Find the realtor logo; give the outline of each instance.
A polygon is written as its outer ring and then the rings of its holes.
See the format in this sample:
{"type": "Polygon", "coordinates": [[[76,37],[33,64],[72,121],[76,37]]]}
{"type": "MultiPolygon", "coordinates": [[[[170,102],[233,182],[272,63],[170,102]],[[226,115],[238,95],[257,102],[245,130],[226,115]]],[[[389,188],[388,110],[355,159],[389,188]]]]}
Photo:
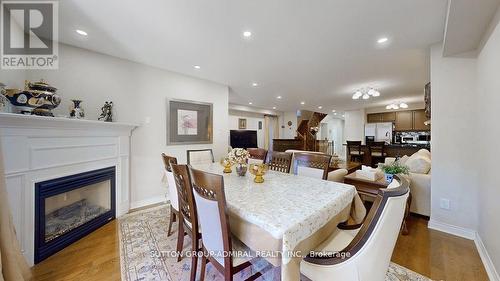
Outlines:
{"type": "Polygon", "coordinates": [[[2,1],[1,6],[1,69],[58,69],[58,5],[57,1],[2,1]]]}

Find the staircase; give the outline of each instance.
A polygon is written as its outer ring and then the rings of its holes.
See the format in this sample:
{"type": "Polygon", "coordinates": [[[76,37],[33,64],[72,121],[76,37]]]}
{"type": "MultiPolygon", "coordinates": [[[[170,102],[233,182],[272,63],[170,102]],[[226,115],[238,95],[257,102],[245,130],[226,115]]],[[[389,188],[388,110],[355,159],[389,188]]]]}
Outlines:
{"type": "Polygon", "coordinates": [[[307,151],[317,151],[318,149],[316,146],[316,138],[315,133],[311,132],[311,128],[320,126],[320,122],[327,116],[327,114],[316,112],[303,112],[303,118],[305,119],[300,120],[297,130],[297,134],[299,139],[303,140],[304,145],[303,149],[307,151]]]}

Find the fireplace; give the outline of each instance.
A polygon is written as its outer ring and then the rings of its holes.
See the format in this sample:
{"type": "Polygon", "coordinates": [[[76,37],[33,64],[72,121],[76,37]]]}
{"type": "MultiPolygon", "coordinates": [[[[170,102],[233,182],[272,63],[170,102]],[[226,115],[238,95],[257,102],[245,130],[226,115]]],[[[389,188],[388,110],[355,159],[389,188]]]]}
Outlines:
{"type": "Polygon", "coordinates": [[[34,235],[35,241],[35,264],[39,262],[74,242],[115,218],[115,167],[110,167],[35,183],[35,231],[34,235]]]}

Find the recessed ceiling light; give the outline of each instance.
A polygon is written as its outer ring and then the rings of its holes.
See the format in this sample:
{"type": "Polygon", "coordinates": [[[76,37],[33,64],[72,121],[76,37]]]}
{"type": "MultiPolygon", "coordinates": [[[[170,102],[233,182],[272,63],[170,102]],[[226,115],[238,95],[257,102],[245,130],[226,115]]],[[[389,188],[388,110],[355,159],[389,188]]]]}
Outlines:
{"type": "Polygon", "coordinates": [[[322,109],[322,106],[318,106],[318,109],[322,109]]]}
{"type": "Polygon", "coordinates": [[[196,69],[200,69],[201,67],[198,65],[194,65],[195,70],[196,69]]]}
{"type": "Polygon", "coordinates": [[[76,32],[81,35],[83,36],[87,36],[88,34],[88,33],[82,30],[78,29],[77,28],[76,32]]]}
{"type": "Polygon", "coordinates": [[[251,105],[254,103],[250,102],[247,104],[251,105]]]}
{"type": "Polygon", "coordinates": [[[336,112],[336,110],[332,110],[332,112],[336,112]]]}
{"type": "Polygon", "coordinates": [[[306,103],[303,101],[299,103],[302,105],[304,105],[306,103]]]}
{"type": "Polygon", "coordinates": [[[276,107],[275,106],[271,108],[273,108],[275,111],[276,107]]]}
{"type": "Polygon", "coordinates": [[[252,36],[252,32],[250,31],[244,31],[243,34],[244,37],[248,38],[252,36]]]}
{"type": "Polygon", "coordinates": [[[334,114],[335,115],[337,115],[336,111],[334,114]]]}
{"type": "Polygon", "coordinates": [[[254,87],[257,87],[258,85],[258,83],[254,82],[253,81],[251,85],[254,87]]]}
{"type": "Polygon", "coordinates": [[[377,41],[377,43],[381,44],[387,42],[388,40],[388,38],[386,37],[381,37],[383,38],[379,38],[377,41]]]}
{"type": "Polygon", "coordinates": [[[345,116],[346,115],[342,115],[343,119],[345,116]]]}
{"type": "Polygon", "coordinates": [[[275,98],[279,99],[282,99],[282,96],[278,96],[275,98]]]}

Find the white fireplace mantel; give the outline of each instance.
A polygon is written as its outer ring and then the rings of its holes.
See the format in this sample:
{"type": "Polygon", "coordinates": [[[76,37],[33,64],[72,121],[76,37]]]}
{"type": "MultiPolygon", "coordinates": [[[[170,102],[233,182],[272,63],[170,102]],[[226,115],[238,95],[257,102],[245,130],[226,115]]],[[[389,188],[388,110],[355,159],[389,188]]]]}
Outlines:
{"type": "Polygon", "coordinates": [[[34,195],[35,183],[47,180],[112,166],[116,166],[116,217],[120,216],[128,212],[130,205],[129,169],[130,165],[130,136],[137,125],[131,124],[62,118],[0,113],[0,134],[7,187],[7,192],[18,236],[24,256],[32,266],[34,262],[34,195]]]}

